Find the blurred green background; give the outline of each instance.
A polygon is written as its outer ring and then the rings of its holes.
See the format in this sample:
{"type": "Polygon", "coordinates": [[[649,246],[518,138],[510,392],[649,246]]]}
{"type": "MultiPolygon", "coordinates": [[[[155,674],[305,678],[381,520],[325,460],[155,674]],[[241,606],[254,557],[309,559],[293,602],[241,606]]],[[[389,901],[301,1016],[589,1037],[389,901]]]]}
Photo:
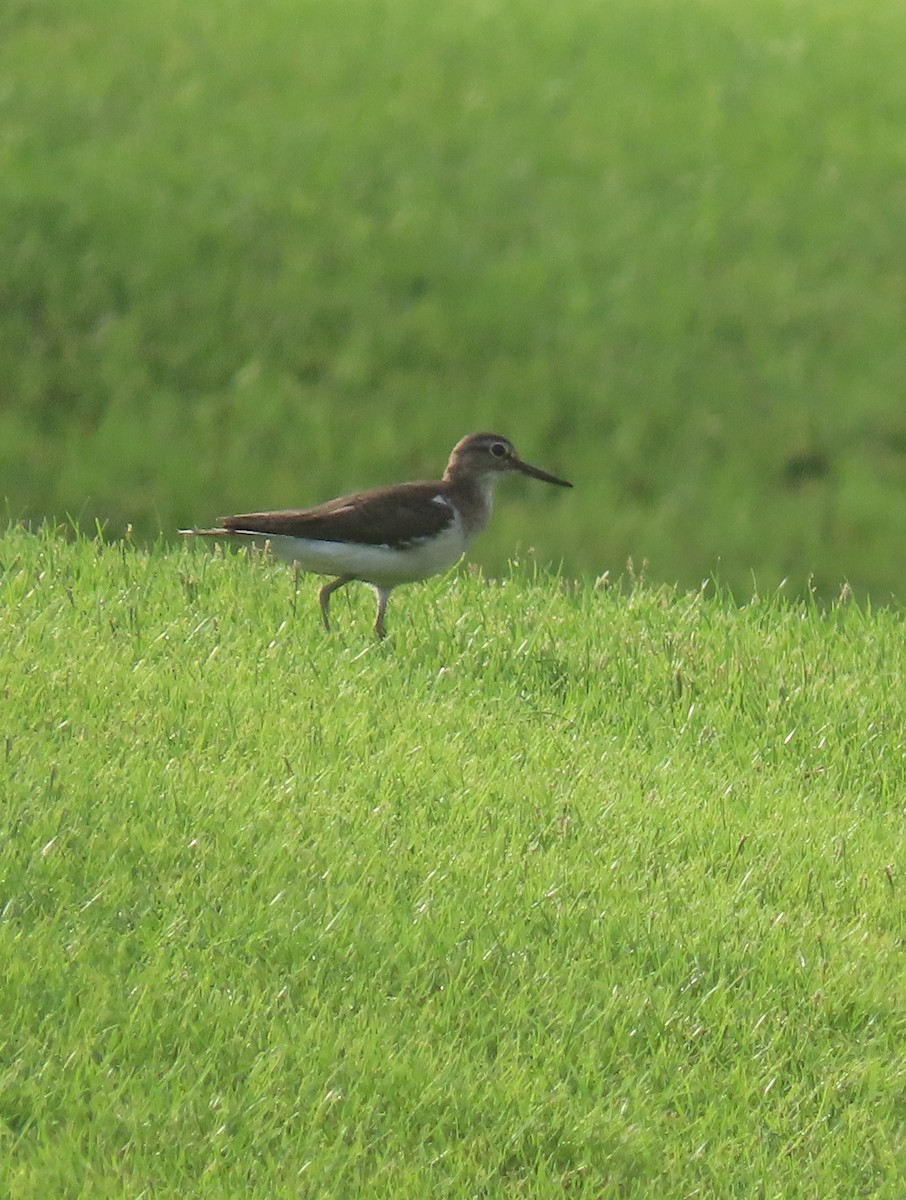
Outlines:
{"type": "Polygon", "coordinates": [[[694,586],[714,571],[742,597],[781,581],[835,595],[844,579],[881,602],[906,595],[906,11],[900,0],[374,0],[159,0],[5,0],[0,9],[0,487],[10,519],[62,518],[150,537],[230,511],[314,503],[353,488],[438,473],[458,436],[485,427],[510,435],[527,458],[575,480],[571,494],[514,482],[474,557],[496,570],[516,551],[595,575],[648,559],[648,577],[694,586]]]}

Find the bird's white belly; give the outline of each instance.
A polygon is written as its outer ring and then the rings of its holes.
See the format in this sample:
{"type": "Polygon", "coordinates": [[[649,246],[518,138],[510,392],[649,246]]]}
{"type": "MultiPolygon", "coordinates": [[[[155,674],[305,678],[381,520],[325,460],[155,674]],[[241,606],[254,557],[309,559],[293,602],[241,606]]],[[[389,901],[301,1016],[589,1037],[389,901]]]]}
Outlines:
{"type": "Polygon", "coordinates": [[[447,570],[463,556],[469,542],[458,519],[439,535],[413,543],[403,550],[384,545],[372,545],[298,538],[287,535],[246,535],[259,544],[269,544],[273,553],[279,557],[296,563],[305,571],[328,575],[345,575],[372,584],[391,587],[402,583],[424,579],[447,570]]]}

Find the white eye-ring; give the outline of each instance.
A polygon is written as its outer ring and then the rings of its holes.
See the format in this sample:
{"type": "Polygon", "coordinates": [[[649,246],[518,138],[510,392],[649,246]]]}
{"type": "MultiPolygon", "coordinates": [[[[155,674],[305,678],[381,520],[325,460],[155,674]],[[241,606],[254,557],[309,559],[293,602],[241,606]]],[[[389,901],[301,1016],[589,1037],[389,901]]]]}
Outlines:
{"type": "Polygon", "coordinates": [[[502,442],[496,442],[491,445],[490,450],[491,453],[494,457],[501,458],[505,457],[507,453],[507,448],[502,442]]]}

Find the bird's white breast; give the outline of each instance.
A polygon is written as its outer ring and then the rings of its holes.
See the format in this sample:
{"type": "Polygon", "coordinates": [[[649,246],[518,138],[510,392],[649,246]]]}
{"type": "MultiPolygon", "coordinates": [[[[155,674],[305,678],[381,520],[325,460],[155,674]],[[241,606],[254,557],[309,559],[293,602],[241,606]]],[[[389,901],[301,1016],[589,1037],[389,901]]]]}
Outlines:
{"type": "Polygon", "coordinates": [[[259,544],[268,543],[275,555],[298,564],[305,571],[328,575],[345,575],[372,584],[391,587],[402,583],[424,579],[447,570],[462,557],[469,543],[459,513],[455,513],[454,518],[446,529],[432,537],[417,540],[402,549],[390,546],[300,538],[287,535],[246,534],[259,544]]]}

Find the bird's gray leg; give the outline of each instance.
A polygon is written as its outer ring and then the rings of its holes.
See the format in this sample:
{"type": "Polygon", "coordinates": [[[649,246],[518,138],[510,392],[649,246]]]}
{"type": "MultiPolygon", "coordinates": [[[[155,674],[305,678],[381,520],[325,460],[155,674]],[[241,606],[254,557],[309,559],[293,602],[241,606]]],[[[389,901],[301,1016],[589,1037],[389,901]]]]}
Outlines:
{"type": "Polygon", "coordinates": [[[374,630],[378,638],[381,639],[386,638],[385,615],[390,594],[392,589],[384,587],[376,586],[376,590],[378,595],[378,607],[374,630]]]}
{"type": "Polygon", "coordinates": [[[348,575],[343,575],[333,580],[326,584],[320,589],[319,596],[319,600],[325,629],[330,632],[329,608],[330,602],[330,598],[333,592],[344,586],[351,581],[353,577],[348,575]]]}

